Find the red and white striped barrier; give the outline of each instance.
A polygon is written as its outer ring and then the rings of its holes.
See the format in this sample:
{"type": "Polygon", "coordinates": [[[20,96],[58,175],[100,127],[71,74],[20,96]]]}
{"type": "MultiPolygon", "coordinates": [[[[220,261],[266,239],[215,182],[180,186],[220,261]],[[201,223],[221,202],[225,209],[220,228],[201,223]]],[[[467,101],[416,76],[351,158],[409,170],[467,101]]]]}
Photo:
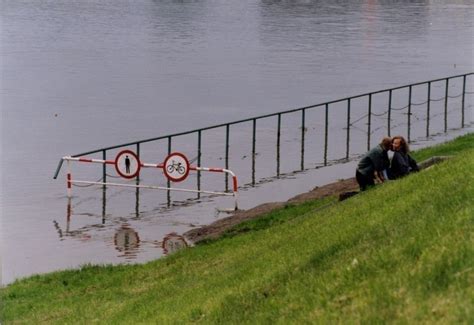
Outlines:
{"type": "MultiPolygon", "coordinates": [[[[77,180],[73,180],[72,178],[70,162],[72,161],[76,162],[106,164],[116,165],[117,172],[122,176],[126,178],[132,178],[123,175],[117,167],[117,161],[96,159],[73,157],[69,156],[61,158],[67,162],[67,187],[68,197],[71,198],[72,194],[72,184],[88,184],[112,186],[127,187],[151,189],[176,191],[187,192],[210,194],[228,196],[233,196],[235,199],[235,210],[238,210],[238,203],[237,199],[238,193],[238,184],[236,175],[231,170],[222,168],[212,168],[188,165],[188,170],[185,172],[192,171],[197,171],[221,173],[225,173],[231,176],[233,181],[232,192],[224,192],[178,188],[146,185],[115,183],[77,180]]],[[[166,176],[170,179],[165,171],[165,164],[160,164],[142,163],[137,160],[139,166],[136,167],[137,172],[133,177],[137,176],[140,168],[154,168],[163,169],[166,176]]]]}

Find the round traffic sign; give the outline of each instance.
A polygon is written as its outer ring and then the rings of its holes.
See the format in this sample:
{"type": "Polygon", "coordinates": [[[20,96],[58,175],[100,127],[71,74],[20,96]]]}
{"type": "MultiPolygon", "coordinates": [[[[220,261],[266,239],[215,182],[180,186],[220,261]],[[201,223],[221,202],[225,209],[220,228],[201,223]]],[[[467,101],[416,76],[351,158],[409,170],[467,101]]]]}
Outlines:
{"type": "Polygon", "coordinates": [[[136,177],[140,173],[141,164],[137,155],[133,151],[129,150],[123,150],[116,156],[115,163],[115,168],[118,174],[123,177],[129,179],[136,177]]]}
{"type": "Polygon", "coordinates": [[[189,172],[190,165],[188,160],[182,153],[175,152],[167,156],[163,164],[163,170],[165,175],[170,181],[177,182],[183,181],[188,176],[189,172]]]}

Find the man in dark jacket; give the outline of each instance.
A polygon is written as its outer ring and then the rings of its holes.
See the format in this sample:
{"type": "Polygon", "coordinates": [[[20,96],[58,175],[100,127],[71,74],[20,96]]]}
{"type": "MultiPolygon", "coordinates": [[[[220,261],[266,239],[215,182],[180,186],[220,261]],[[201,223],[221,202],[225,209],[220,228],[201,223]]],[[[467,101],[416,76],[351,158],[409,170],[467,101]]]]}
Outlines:
{"type": "Polygon", "coordinates": [[[365,154],[359,162],[356,171],[356,179],[359,185],[361,191],[366,190],[368,186],[372,186],[375,185],[375,179],[378,178],[382,182],[386,181],[383,172],[389,168],[390,162],[388,156],[388,151],[391,147],[391,138],[387,137],[383,138],[382,142],[378,145],[365,154]]]}

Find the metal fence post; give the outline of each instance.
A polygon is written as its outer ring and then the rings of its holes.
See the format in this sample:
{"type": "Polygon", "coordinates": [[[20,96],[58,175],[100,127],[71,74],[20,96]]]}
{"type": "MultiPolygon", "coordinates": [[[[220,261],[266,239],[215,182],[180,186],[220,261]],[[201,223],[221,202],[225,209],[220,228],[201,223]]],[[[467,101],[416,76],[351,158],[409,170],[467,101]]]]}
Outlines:
{"type": "MultiPolygon", "coordinates": [[[[171,153],[171,150],[172,140],[170,135],[168,138],[168,155],[172,154],[171,153]]],[[[170,190],[167,190],[167,204],[169,208],[171,205],[171,197],[170,190]]],[[[167,181],[167,186],[168,188],[172,186],[171,185],[169,178],[167,181]]],[[[162,167],[165,168],[165,166],[162,167]]]]}
{"type": "Polygon", "coordinates": [[[391,117],[392,95],[392,91],[390,88],[389,93],[388,110],[388,116],[387,121],[388,125],[387,126],[388,135],[390,138],[391,134],[391,117]]]}
{"type": "Polygon", "coordinates": [[[349,159],[349,155],[350,137],[350,122],[351,116],[350,118],[351,104],[351,98],[348,98],[347,103],[347,120],[346,139],[346,159],[349,159]]]}
{"type": "MultiPolygon", "coordinates": [[[[230,129],[230,125],[228,124],[226,124],[226,138],[225,157],[225,168],[228,169],[229,169],[229,143],[230,129]]],[[[228,175],[229,174],[225,173],[225,191],[228,191],[228,175]]]]}
{"type": "Polygon", "coordinates": [[[430,115],[431,97],[431,82],[432,81],[428,82],[428,86],[427,103],[427,116],[426,133],[426,137],[429,137],[430,119],[430,115]]]}
{"type": "Polygon", "coordinates": [[[253,122],[253,128],[252,147],[252,185],[255,185],[255,169],[256,151],[256,120],[254,117],[253,122]]]}
{"type": "MultiPolygon", "coordinates": [[[[106,209],[106,185],[104,184],[102,187],[102,221],[103,225],[105,223],[106,209]]],[[[103,183],[107,183],[106,182],[107,180],[106,177],[106,165],[108,165],[104,163],[102,166],[103,172],[103,183]]],[[[105,162],[106,160],[106,150],[103,150],[102,153],[102,158],[105,162]]]]}
{"type": "Polygon", "coordinates": [[[411,114],[412,96],[412,85],[410,85],[409,88],[409,98],[408,105],[407,130],[407,139],[410,144],[411,140],[411,114]]]}
{"type": "MultiPolygon", "coordinates": [[[[135,210],[136,216],[138,219],[139,215],[139,189],[137,186],[135,195],[136,197],[136,201],[135,210]]],[[[136,145],[137,155],[139,162],[140,163],[141,163],[140,154],[140,142],[137,142],[136,145]]],[[[140,181],[140,176],[141,175],[137,174],[136,179],[136,185],[139,185],[140,181]]]]}
{"type": "Polygon", "coordinates": [[[329,105],[327,102],[325,105],[325,131],[324,150],[324,166],[327,166],[328,145],[328,109],[329,105]]]}
{"type": "MultiPolygon", "coordinates": [[[[197,160],[197,164],[199,168],[201,165],[201,136],[202,131],[200,129],[198,132],[198,145],[197,160]]],[[[199,192],[201,189],[201,181],[200,183],[201,177],[201,172],[199,169],[197,172],[197,187],[199,192]]],[[[198,198],[200,198],[200,194],[198,191],[198,198]]]]}
{"type": "MultiPolygon", "coordinates": [[[[136,144],[137,156],[139,160],[140,161],[141,161],[140,156],[140,144],[138,141],[136,144]]],[[[140,177],[138,173],[136,177],[136,184],[138,185],[140,181],[140,177]]],[[[137,190],[138,192],[138,187],[137,190]]]]}
{"type": "Polygon", "coordinates": [[[444,131],[446,134],[447,130],[447,120],[448,102],[448,97],[449,89],[448,91],[449,83],[449,78],[447,78],[446,81],[445,97],[445,101],[444,118],[444,131]]]}
{"type": "Polygon", "coordinates": [[[281,176],[280,175],[280,148],[281,130],[281,114],[278,114],[277,127],[277,152],[276,157],[277,155],[277,177],[281,176]]]}
{"type": "Polygon", "coordinates": [[[462,101],[462,110],[461,123],[461,127],[464,128],[465,126],[465,102],[466,84],[466,75],[464,75],[463,78],[463,84],[462,101]]]}
{"type": "Polygon", "coordinates": [[[367,150],[370,150],[371,130],[371,118],[372,100],[372,92],[370,95],[369,93],[368,111],[368,123],[367,140],[367,150]]]}
{"type": "MultiPolygon", "coordinates": [[[[106,173],[106,164],[103,164],[102,168],[103,170],[103,176],[102,178],[104,183],[106,183],[107,179],[106,178],[107,174],[106,173]]],[[[102,153],[102,158],[105,162],[106,158],[106,150],[103,150],[102,153]]],[[[106,185],[103,185],[103,189],[107,188],[106,187],[106,185]]]]}
{"type": "Polygon", "coordinates": [[[302,115],[301,130],[302,128],[301,135],[301,167],[300,165],[302,172],[304,169],[304,160],[305,142],[305,109],[302,109],[302,115]]]}

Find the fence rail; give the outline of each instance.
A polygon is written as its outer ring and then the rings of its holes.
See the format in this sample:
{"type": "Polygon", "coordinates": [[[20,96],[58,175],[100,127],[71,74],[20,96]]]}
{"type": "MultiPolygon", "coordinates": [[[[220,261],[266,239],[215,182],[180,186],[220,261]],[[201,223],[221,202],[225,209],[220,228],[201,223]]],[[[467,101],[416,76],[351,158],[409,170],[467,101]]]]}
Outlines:
{"type": "MultiPolygon", "coordinates": [[[[330,130],[337,123],[343,123],[344,133],[340,136],[345,137],[345,153],[335,160],[349,160],[351,153],[352,138],[354,131],[359,131],[366,135],[366,148],[370,150],[373,140],[371,135],[386,128],[386,134],[390,136],[393,130],[398,127],[406,126],[407,141],[411,142],[414,129],[413,122],[421,120],[425,123],[423,132],[427,138],[432,134],[432,127],[431,123],[435,117],[442,115],[444,121],[442,131],[446,133],[448,129],[448,107],[453,99],[461,97],[459,127],[463,129],[466,125],[465,111],[472,106],[472,99],[470,105],[466,101],[466,95],[472,95],[474,92],[467,91],[467,84],[472,81],[474,72],[463,74],[390,88],[348,97],[317,104],[239,120],[187,131],[102,148],[72,155],[70,157],[80,157],[93,154],[102,154],[102,159],[106,160],[109,151],[121,148],[134,146],[139,158],[142,144],[163,140],[167,141],[167,150],[170,154],[172,145],[174,139],[191,134],[197,136],[196,151],[197,166],[201,166],[203,133],[210,130],[224,128],[225,136],[222,141],[225,141],[224,161],[226,170],[230,168],[229,164],[231,133],[231,127],[250,122],[252,127],[251,136],[251,184],[255,185],[257,179],[256,171],[257,149],[257,126],[259,121],[276,117],[275,143],[276,167],[276,178],[281,175],[281,159],[288,158],[282,154],[282,124],[284,116],[295,113],[301,114],[299,126],[301,130],[300,137],[299,169],[304,170],[307,165],[306,144],[308,140],[306,133],[309,123],[308,112],[321,107],[324,123],[322,165],[327,166],[331,160],[328,155],[330,130]],[[338,103],[346,106],[345,116],[339,117],[338,121],[330,120],[331,108],[338,103]],[[381,104],[374,105],[375,98],[381,95],[388,95],[385,111],[379,112],[373,110],[381,104]],[[402,98],[406,104],[401,107],[394,107],[395,92],[407,91],[406,98],[402,98]],[[413,92],[422,86],[426,86],[426,95],[425,100],[415,102],[413,92]],[[367,99],[366,112],[356,118],[354,114],[361,113],[361,108],[354,108],[354,103],[362,99],[367,99]],[[422,105],[427,105],[424,119],[417,116],[412,110],[422,105]],[[433,104],[444,100],[442,113],[433,114],[433,104]],[[433,99],[434,85],[442,91],[444,86],[443,97],[433,99]],[[406,114],[406,120],[394,118],[394,114],[406,114]],[[356,125],[366,120],[366,129],[356,125]],[[453,96],[450,87],[459,91],[453,96]],[[462,80],[462,87],[455,86],[462,80]]],[[[56,179],[61,169],[63,161],[61,158],[53,178],[56,179]]],[[[105,164],[102,171],[102,182],[106,181],[107,174],[105,164]]],[[[201,174],[197,173],[197,189],[201,188],[201,174]]],[[[228,180],[226,176],[225,183],[226,190],[228,190],[228,180]]],[[[398,102],[401,96],[397,96],[398,102]]]]}

